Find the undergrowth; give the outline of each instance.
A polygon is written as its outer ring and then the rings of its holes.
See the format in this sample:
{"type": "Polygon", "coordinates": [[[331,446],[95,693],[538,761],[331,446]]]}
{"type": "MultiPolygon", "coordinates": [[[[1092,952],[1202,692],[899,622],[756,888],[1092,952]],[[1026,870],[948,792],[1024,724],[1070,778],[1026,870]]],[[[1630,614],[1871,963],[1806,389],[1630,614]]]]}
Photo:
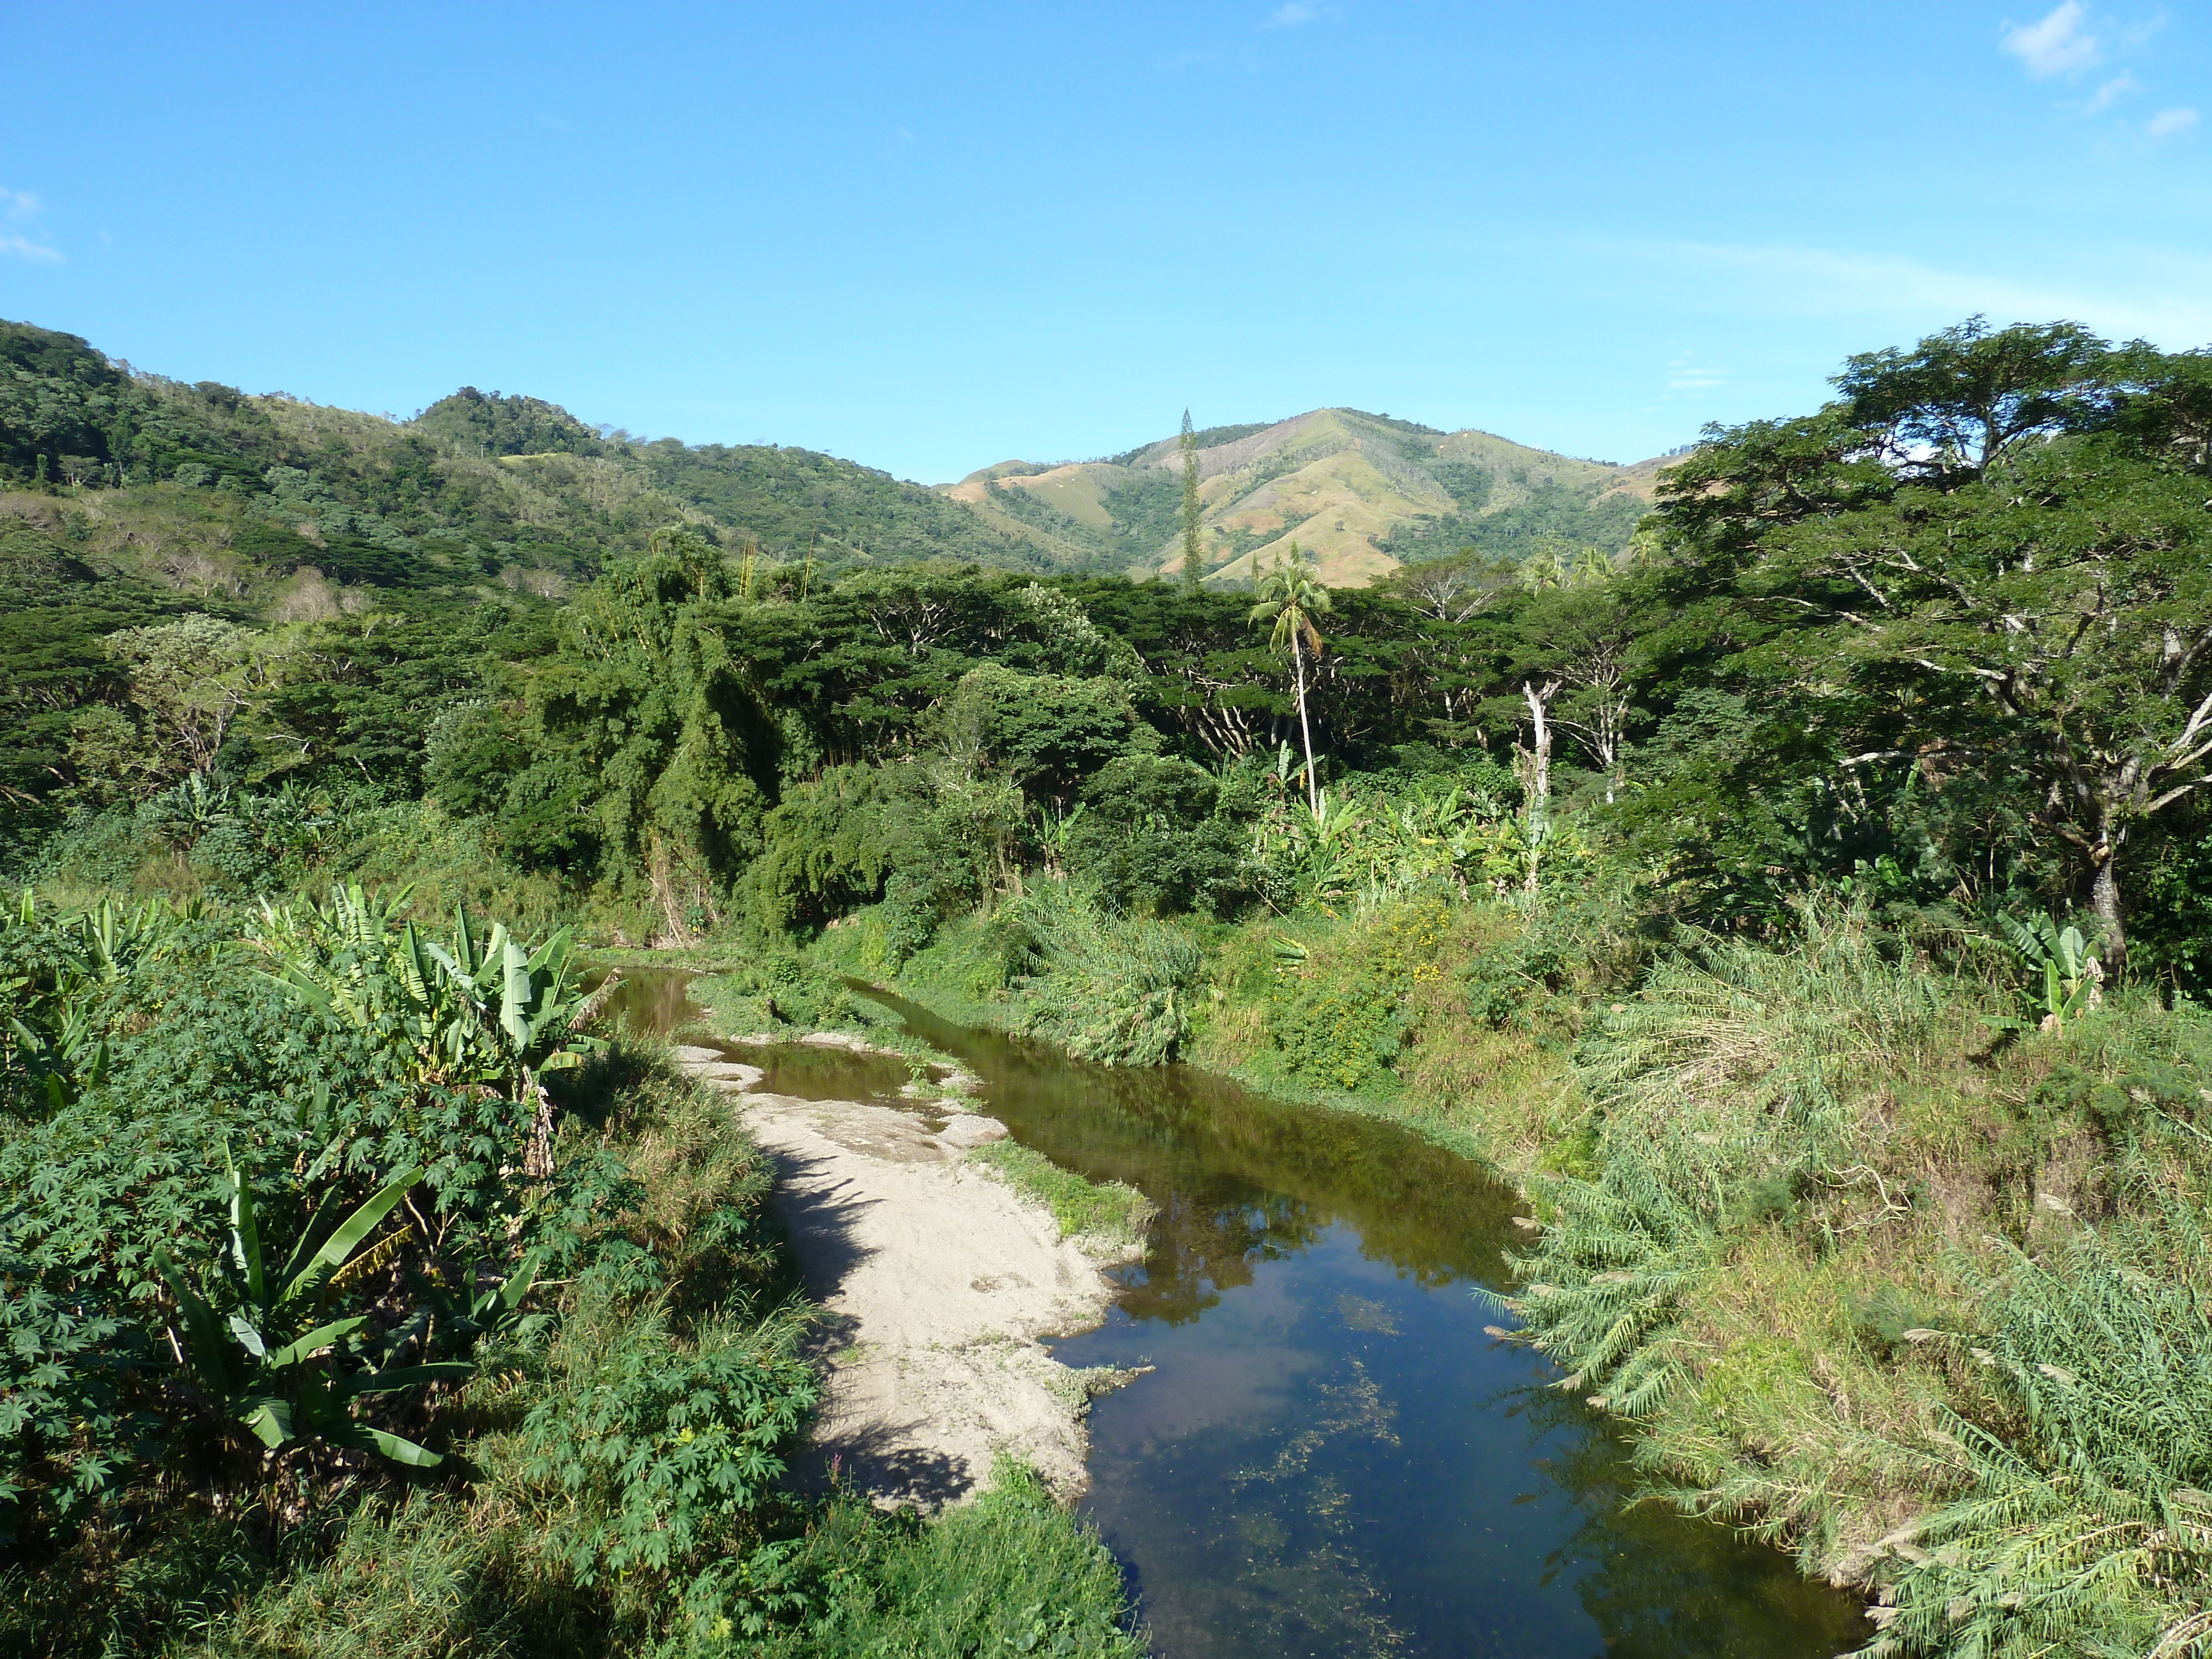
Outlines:
{"type": "Polygon", "coordinates": [[[992,1170],[1014,1189],[1046,1205],[1054,1216],[1063,1237],[1086,1237],[1121,1247],[1140,1242],[1157,1208],[1135,1188],[1122,1182],[1096,1182],[1057,1165],[1041,1153],[1009,1139],[983,1144],[968,1153],[968,1161],[992,1170]]]}
{"type": "Polygon", "coordinates": [[[565,1024],[574,1000],[542,953],[503,959],[504,1048],[453,1008],[430,1018],[439,983],[416,936],[359,896],[319,923],[262,921],[323,1002],[310,1005],[236,942],[238,919],[154,908],[58,922],[31,905],[0,929],[0,981],[15,1018],[0,1057],[0,1159],[18,1199],[0,1219],[8,1366],[0,1372],[0,1516],[15,1532],[0,1559],[0,1650],[75,1659],[240,1655],[383,1659],[837,1651],[1133,1653],[1119,1575],[1103,1548],[1020,1469],[1001,1471],[1002,1492],[939,1522],[876,1515],[857,1495],[801,1498],[784,1472],[819,1393],[789,1257],[767,1218],[772,1168],[731,1118],[726,1097],[677,1073],[663,1042],[625,1033],[592,1047],[565,1024]],[[299,1260],[351,1207],[344,1244],[275,1349],[279,1304],[253,1264],[299,1260]],[[265,1349],[225,1359],[177,1285],[194,1285],[265,1349]],[[531,1146],[540,1074],[556,1120],[540,1168],[531,1146]]]}

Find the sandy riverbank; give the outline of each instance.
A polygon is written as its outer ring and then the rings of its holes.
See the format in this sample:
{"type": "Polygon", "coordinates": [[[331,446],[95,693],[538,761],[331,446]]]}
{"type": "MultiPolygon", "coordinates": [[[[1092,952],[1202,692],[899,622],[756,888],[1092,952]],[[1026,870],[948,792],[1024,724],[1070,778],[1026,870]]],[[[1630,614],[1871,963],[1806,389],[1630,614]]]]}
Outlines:
{"type": "Polygon", "coordinates": [[[1030,1464],[1064,1497],[1084,1490],[1088,1396],[1107,1380],[1073,1370],[1051,1358],[1039,1339],[1090,1328],[1102,1320],[1115,1291],[1101,1269],[1115,1259],[1094,1244],[1062,1238],[1050,1211],[964,1161],[967,1150],[1005,1132],[986,1115],[957,1112],[935,1133],[918,1113],[862,1102],[810,1100],[758,1091],[761,1073],[704,1048],[678,1048],[684,1068],[730,1092],[747,1128],[778,1166],[775,1207],[788,1231],[808,1294],[823,1310],[818,1340],[830,1365],[828,1393],[813,1435],[813,1455],[825,1469],[831,1460],[879,1501],[939,1504],[986,1483],[1001,1452],[1030,1464]]]}

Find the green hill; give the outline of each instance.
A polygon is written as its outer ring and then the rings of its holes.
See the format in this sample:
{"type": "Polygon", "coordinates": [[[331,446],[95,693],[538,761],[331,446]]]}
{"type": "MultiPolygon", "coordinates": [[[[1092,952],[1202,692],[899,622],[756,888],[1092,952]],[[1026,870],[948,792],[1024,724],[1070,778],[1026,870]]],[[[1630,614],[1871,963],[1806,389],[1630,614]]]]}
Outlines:
{"type": "MultiPolygon", "coordinates": [[[[1088,553],[1043,545],[927,488],[851,462],[796,448],[630,443],[540,399],[464,388],[408,422],[129,371],[74,335],[0,321],[0,813],[44,807],[82,710],[112,696],[120,670],[106,641],[115,631],[200,613],[246,624],[345,624],[353,642],[328,654],[333,681],[357,672],[363,653],[409,652],[439,684],[472,684],[467,659],[483,639],[543,633],[555,605],[611,556],[641,549],[656,528],[687,523],[732,557],[811,563],[817,572],[937,558],[1036,571],[1087,562],[1088,553]]],[[[346,739],[373,750],[379,734],[364,730],[346,739]]]]}
{"type": "MultiPolygon", "coordinates": [[[[1270,424],[1218,427],[1197,434],[1208,581],[1243,580],[1297,540],[1333,585],[1363,586],[1403,563],[1448,555],[1465,546],[1517,560],[1547,536],[1618,552],[1650,503],[1652,485],[1665,458],[1628,467],[1560,456],[1473,429],[1449,433],[1352,410],[1328,408],[1270,424]]],[[[1012,534],[1027,533],[1055,560],[1155,573],[1181,560],[1179,441],[1172,436],[1102,460],[1048,467],[1012,460],[973,473],[944,492],[1012,534]]]]}
{"type": "Polygon", "coordinates": [[[112,566],[174,585],[219,588],[249,609],[282,608],[309,567],[332,591],[305,604],[342,604],[348,588],[427,592],[532,587],[551,593],[604,556],[639,546],[655,527],[687,521],[726,547],[829,568],[940,558],[1039,570],[1069,562],[924,487],[838,458],[774,446],[644,444],[601,434],[556,404],[465,387],[405,423],[297,400],[126,372],[78,337],[22,324],[0,323],[0,487],[84,486],[75,539],[96,571],[112,566]]]}

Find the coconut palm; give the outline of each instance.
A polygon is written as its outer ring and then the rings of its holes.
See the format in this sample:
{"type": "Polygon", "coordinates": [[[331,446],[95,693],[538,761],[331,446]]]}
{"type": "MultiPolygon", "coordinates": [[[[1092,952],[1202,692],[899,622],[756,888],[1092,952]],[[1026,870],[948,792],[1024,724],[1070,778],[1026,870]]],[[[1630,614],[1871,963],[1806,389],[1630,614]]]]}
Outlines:
{"type": "Polygon", "coordinates": [[[1532,593],[1566,586],[1570,579],[1567,563],[1556,546],[1540,544],[1538,550],[1524,562],[1521,574],[1523,585],[1532,593]]]}
{"type": "Polygon", "coordinates": [[[1306,777],[1310,808],[1318,815],[1320,805],[1307,707],[1304,650],[1309,644],[1317,659],[1325,644],[1312,618],[1328,613],[1332,606],[1329,591],[1303,562],[1297,542],[1291,543],[1288,562],[1276,564],[1261,577],[1256,587],[1257,603],[1249,614],[1249,622],[1273,623],[1270,647],[1279,654],[1287,647],[1293,662],[1295,690],[1306,762],[1306,777]]]}

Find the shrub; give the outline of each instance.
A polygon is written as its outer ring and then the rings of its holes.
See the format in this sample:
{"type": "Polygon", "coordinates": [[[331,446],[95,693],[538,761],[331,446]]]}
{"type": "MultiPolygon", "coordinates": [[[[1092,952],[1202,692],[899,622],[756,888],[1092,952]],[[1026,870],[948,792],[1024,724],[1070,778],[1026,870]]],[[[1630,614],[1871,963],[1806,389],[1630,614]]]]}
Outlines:
{"type": "Polygon", "coordinates": [[[1027,967],[1013,981],[1019,995],[1019,1029],[1060,1042],[1078,1057],[1105,1065],[1152,1066],[1170,1060],[1188,1029],[1191,996],[1204,963],[1203,953],[1187,934],[1170,925],[1146,919],[1105,917],[1052,883],[1007,904],[998,921],[1008,937],[1009,960],[1027,967]]]}
{"type": "Polygon", "coordinates": [[[2014,1420],[1987,1426],[1948,1412],[1930,1449],[1939,1474],[1966,1489],[1883,1540],[1881,1637],[1867,1654],[1977,1654],[2007,1659],[2054,1652],[2178,1656],[2202,1651],[2212,1632],[2212,1329],[2204,1287],[2212,1267],[2202,1215],[2183,1212],[2119,1245],[2083,1230],[2050,1265],[2002,1247],[1999,1273],[1978,1275],[1988,1335],[1954,1338],[1993,1375],[2014,1420]]]}
{"type": "Polygon", "coordinates": [[[836,1504],[807,1540],[810,1564],[823,1583],[820,1612],[763,1645],[773,1659],[866,1659],[896,1654],[904,1659],[959,1659],[998,1653],[1081,1656],[1087,1659],[1141,1659],[1148,1644],[1127,1625],[1120,1568],[1093,1532],[1059,1509],[1035,1473],[1002,1460],[988,1490],[974,1504],[949,1510],[926,1527],[908,1516],[884,1518],[851,1498],[836,1504]]]}
{"type": "Polygon", "coordinates": [[[676,1340],[659,1308],[630,1309],[601,1286],[586,1285],[554,1352],[551,1386],[531,1409],[511,1454],[567,1568],[586,1587],[603,1574],[650,1573],[673,1581],[704,1571],[714,1557],[743,1537],[747,1518],[775,1489],[790,1446],[817,1398],[815,1375],[793,1352],[797,1323],[785,1317],[747,1326],[725,1320],[708,1321],[690,1341],[676,1340]]]}

